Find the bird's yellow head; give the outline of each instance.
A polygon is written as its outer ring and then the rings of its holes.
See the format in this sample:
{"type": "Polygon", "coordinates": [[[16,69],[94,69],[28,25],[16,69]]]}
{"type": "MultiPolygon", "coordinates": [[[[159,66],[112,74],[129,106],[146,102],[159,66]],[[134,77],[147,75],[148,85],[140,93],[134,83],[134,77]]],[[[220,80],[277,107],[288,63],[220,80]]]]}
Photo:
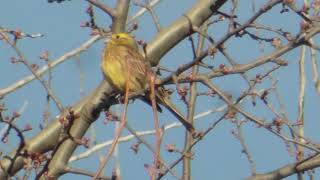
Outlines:
{"type": "Polygon", "coordinates": [[[124,33],[116,33],[118,34],[113,34],[111,37],[110,42],[109,40],[108,45],[113,46],[126,46],[132,48],[138,49],[138,46],[135,40],[131,35],[124,33]]]}

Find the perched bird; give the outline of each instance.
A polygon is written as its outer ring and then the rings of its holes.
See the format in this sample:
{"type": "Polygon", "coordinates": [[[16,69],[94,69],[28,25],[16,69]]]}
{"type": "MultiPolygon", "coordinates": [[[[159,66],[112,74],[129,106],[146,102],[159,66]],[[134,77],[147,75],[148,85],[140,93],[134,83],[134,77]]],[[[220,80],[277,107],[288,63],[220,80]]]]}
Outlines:
{"type": "MultiPolygon", "coordinates": [[[[106,45],[103,53],[101,66],[106,79],[119,93],[125,93],[126,87],[127,85],[130,92],[135,92],[139,91],[144,90],[149,83],[149,76],[153,74],[150,63],[140,54],[138,45],[133,37],[128,34],[124,33],[118,33],[112,35],[110,41],[106,45]]],[[[157,87],[155,94],[156,98],[156,102],[164,106],[178,118],[181,123],[185,126],[188,131],[194,135],[195,130],[192,124],[185,120],[184,116],[182,114],[172,103],[169,97],[169,93],[165,89],[161,87],[157,87]]],[[[151,101],[150,96],[146,95],[140,99],[151,105],[151,101]]],[[[161,109],[157,103],[157,108],[160,113],[161,109]]]]}

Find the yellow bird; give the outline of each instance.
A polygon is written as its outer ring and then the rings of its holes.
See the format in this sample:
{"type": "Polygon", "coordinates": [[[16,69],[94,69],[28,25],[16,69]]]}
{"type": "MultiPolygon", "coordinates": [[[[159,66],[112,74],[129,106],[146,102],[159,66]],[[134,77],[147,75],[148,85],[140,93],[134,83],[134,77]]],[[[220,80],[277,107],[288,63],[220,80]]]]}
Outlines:
{"type": "MultiPolygon", "coordinates": [[[[129,92],[135,92],[139,91],[144,90],[149,82],[148,77],[152,72],[151,66],[149,62],[140,54],[138,45],[133,37],[128,34],[124,33],[112,34],[110,41],[106,45],[103,53],[102,62],[102,69],[104,74],[107,81],[112,84],[115,89],[122,94],[125,93],[126,87],[128,85],[129,92]]],[[[167,91],[161,87],[157,87],[155,94],[156,98],[156,102],[162,105],[172,112],[187,129],[191,133],[194,135],[195,130],[192,124],[185,120],[184,116],[182,114],[172,103],[170,99],[167,91]]],[[[146,96],[141,99],[150,105],[151,105],[150,97],[146,96]]],[[[157,109],[161,112],[161,108],[157,105],[157,109]]]]}

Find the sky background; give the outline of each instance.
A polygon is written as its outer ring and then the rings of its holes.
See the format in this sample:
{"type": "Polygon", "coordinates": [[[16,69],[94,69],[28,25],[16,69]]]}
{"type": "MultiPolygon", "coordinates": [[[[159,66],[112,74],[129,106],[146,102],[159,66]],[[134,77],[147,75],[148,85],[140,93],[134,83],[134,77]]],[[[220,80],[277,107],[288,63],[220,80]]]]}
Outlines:
{"type": "MultiPolygon", "coordinates": [[[[79,26],[89,18],[85,12],[88,5],[85,1],[67,1],[61,4],[49,3],[45,0],[37,0],[26,2],[18,0],[2,1],[0,8],[0,26],[10,29],[21,30],[26,33],[42,33],[45,37],[32,39],[27,38],[19,41],[18,46],[23,52],[30,63],[36,63],[41,67],[46,63],[38,58],[44,51],[48,50],[50,60],[54,60],[89,39],[91,30],[79,26]]],[[[223,179],[227,180],[240,179],[250,176],[249,164],[239,142],[231,133],[235,128],[234,124],[226,120],[220,123],[209,135],[194,148],[195,153],[192,163],[192,173],[193,179],[223,179]]],[[[85,95],[89,94],[99,84],[103,78],[100,68],[100,57],[104,42],[100,40],[79,56],[70,59],[52,70],[52,87],[53,91],[65,106],[71,106],[80,100],[82,96],[79,89],[83,89],[85,95]],[[80,82],[80,74],[84,75],[84,80],[80,82]]],[[[250,151],[256,164],[257,172],[262,173],[273,170],[289,163],[295,162],[295,156],[290,156],[283,141],[269,132],[251,123],[246,123],[243,127],[244,136],[250,151]]],[[[28,137],[32,137],[40,131],[39,124],[43,123],[43,116],[46,106],[46,92],[37,80],[6,96],[0,103],[4,103],[9,110],[5,113],[9,115],[26,104],[23,112],[17,123],[21,127],[27,123],[31,124],[35,130],[24,134],[28,137]]],[[[300,50],[297,49],[283,56],[290,64],[273,73],[273,78],[278,80],[278,89],[286,110],[286,114],[292,123],[296,120],[299,89],[298,59],[300,50]]],[[[119,156],[122,179],[148,179],[148,175],[143,165],[152,163],[152,155],[142,144],[136,156],[129,148],[136,140],[119,144],[119,156]]],[[[226,42],[227,51],[240,63],[248,63],[259,57],[272,52],[273,48],[267,43],[263,42],[259,43],[246,36],[242,38],[233,38],[226,42]]],[[[320,121],[316,118],[319,105],[319,98],[313,85],[310,59],[308,55],[306,62],[307,82],[306,92],[305,129],[306,136],[316,142],[319,142],[319,130],[320,121]]],[[[10,64],[10,58],[15,55],[14,51],[0,40],[0,89],[8,86],[30,73],[23,64],[10,64]]],[[[268,13],[259,19],[259,23],[282,29],[296,35],[299,31],[300,18],[292,13],[280,14],[281,6],[279,5],[268,13]]],[[[175,1],[163,0],[156,6],[155,10],[163,27],[170,25],[174,20],[184,14],[196,1],[192,0],[175,1]]],[[[152,109],[138,100],[129,105],[128,122],[137,131],[153,129],[152,109]]],[[[160,64],[173,70],[183,63],[191,61],[192,57],[190,42],[186,39],[163,57],[160,64]]],[[[247,84],[238,74],[214,79],[213,82],[236,99],[247,88],[247,84]]],[[[166,132],[163,143],[162,154],[167,163],[173,162],[180,155],[166,152],[164,148],[165,144],[175,144],[179,149],[183,149],[184,129],[180,127],[166,132]]],[[[137,20],[139,27],[134,34],[136,38],[148,42],[154,37],[157,31],[150,15],[146,13],[137,20]]],[[[114,135],[114,127],[112,123],[104,125],[103,116],[92,125],[98,142],[112,139],[114,135]]],[[[257,100],[257,106],[253,107],[249,101],[244,102],[241,107],[253,114],[270,121],[274,118],[274,114],[266,109],[262,101],[257,100]]],[[[252,16],[252,2],[255,2],[257,9],[267,1],[255,1],[239,1],[238,17],[237,21],[243,23],[252,16]]],[[[199,97],[196,114],[217,108],[224,104],[218,97],[199,97]]],[[[70,165],[95,172],[99,165],[98,156],[94,155],[86,159],[70,165]]],[[[209,28],[209,35],[218,41],[225,33],[228,24],[223,22],[214,25],[209,28]]],[[[197,129],[204,130],[220,116],[221,111],[202,118],[196,122],[197,129]]],[[[107,28],[110,24],[110,18],[99,10],[95,8],[97,24],[107,28]]],[[[13,132],[9,142],[5,144],[0,143],[0,151],[8,152],[16,146],[17,138],[13,132]]],[[[268,64],[248,72],[250,79],[254,78],[256,73],[267,72],[274,64],[268,64]]],[[[214,59],[206,58],[205,62],[210,63],[216,67],[227,61],[218,53],[214,59]]],[[[177,121],[171,114],[165,112],[160,115],[161,124],[168,124],[177,121]]],[[[65,175],[60,179],[88,179],[87,177],[74,175],[65,175]]],[[[275,96],[273,92],[268,99],[278,111],[280,106],[275,101],[275,96]]],[[[52,103],[50,107],[51,118],[55,117],[59,112],[52,103]]],[[[114,159],[107,166],[105,174],[110,175],[114,165],[114,159]]],[[[271,87],[271,81],[267,80],[258,87],[258,89],[271,87]]],[[[178,96],[174,93],[173,98],[177,104],[185,109],[184,104],[178,100],[178,96]]],[[[133,5],[128,14],[132,15],[141,8],[133,5]]],[[[222,12],[230,12],[230,4],[226,3],[222,8],[222,12]]],[[[260,31],[260,35],[271,38],[276,35],[260,31]]],[[[111,109],[121,114],[122,106],[115,106],[111,109]]],[[[77,149],[75,155],[86,150],[82,147],[77,149]]],[[[144,138],[153,144],[154,140],[151,136],[144,138]]],[[[97,154],[102,156],[106,152],[105,148],[97,154]]],[[[175,178],[169,175],[162,179],[170,180],[175,178]]],[[[111,7],[116,1],[106,1],[111,7]]],[[[86,137],[92,137],[92,131],[88,131],[86,137]]],[[[319,177],[319,173],[316,169],[314,177],[319,177]]],[[[180,175],[180,164],[176,170],[180,175]]],[[[199,89],[205,91],[204,87],[199,85],[199,89]]],[[[297,179],[293,176],[286,179],[297,179]]],[[[123,135],[129,134],[126,130],[123,135]]]]}

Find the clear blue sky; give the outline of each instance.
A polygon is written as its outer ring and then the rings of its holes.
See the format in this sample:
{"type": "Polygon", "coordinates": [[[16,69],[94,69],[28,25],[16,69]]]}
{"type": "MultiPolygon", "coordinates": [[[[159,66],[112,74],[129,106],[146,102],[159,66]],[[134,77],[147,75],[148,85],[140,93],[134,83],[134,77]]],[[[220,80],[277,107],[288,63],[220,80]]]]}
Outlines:
{"type": "MultiPolygon", "coordinates": [[[[22,50],[31,63],[37,63],[40,67],[45,64],[38,56],[48,49],[50,59],[54,59],[75,48],[90,37],[90,30],[86,28],[81,28],[80,24],[88,20],[86,13],[87,3],[83,1],[70,1],[60,4],[54,3],[50,4],[45,0],[36,0],[28,2],[17,0],[3,1],[0,10],[0,26],[15,30],[19,29],[27,33],[42,33],[45,37],[19,41],[18,47],[22,50]]],[[[228,121],[222,121],[194,150],[195,154],[192,166],[193,179],[223,179],[228,180],[241,179],[250,176],[249,164],[239,142],[230,132],[236,127],[228,121]]],[[[79,56],[72,58],[53,70],[52,89],[65,106],[70,106],[80,100],[80,70],[84,75],[83,88],[86,95],[95,88],[103,78],[100,68],[100,53],[104,44],[101,40],[79,56]]],[[[257,128],[255,124],[247,123],[243,128],[244,135],[251,153],[255,161],[258,174],[272,170],[295,160],[295,156],[289,156],[284,143],[278,138],[262,128],[257,128]]],[[[27,123],[33,124],[34,131],[25,134],[30,138],[39,131],[39,123],[42,123],[46,102],[46,94],[39,82],[35,81],[0,100],[9,108],[8,113],[19,110],[24,103],[28,103],[21,117],[17,123],[21,126],[27,123]]],[[[278,87],[289,118],[293,123],[297,116],[297,105],[299,89],[298,63],[299,49],[284,55],[290,65],[274,73],[274,79],[279,80],[278,87]]],[[[123,179],[148,179],[143,164],[152,164],[152,154],[142,145],[137,156],[129,148],[135,141],[119,145],[119,152],[121,172],[123,179]]],[[[269,44],[265,43],[260,44],[248,38],[234,38],[226,43],[227,51],[240,63],[246,63],[273,51],[269,44]]],[[[306,66],[307,70],[306,107],[305,115],[306,121],[306,137],[319,141],[318,129],[320,122],[315,118],[319,103],[319,97],[316,93],[312,81],[310,59],[308,56],[306,66]]],[[[0,83],[0,89],[6,87],[30,73],[22,64],[10,64],[10,57],[15,56],[14,51],[0,40],[0,66],[1,70],[0,83]]],[[[190,0],[178,1],[163,0],[155,9],[160,19],[161,25],[165,27],[183,14],[195,1],[190,0]]],[[[295,15],[279,14],[281,6],[277,6],[274,10],[261,18],[258,22],[288,31],[295,35],[299,30],[300,19],[295,15]]],[[[129,106],[128,122],[137,130],[148,130],[153,128],[152,112],[151,108],[137,100],[129,106]]],[[[173,69],[192,59],[192,55],[189,41],[185,40],[164,57],[161,64],[173,69]]],[[[219,78],[212,80],[223,90],[232,94],[234,98],[238,97],[247,85],[238,75],[219,78]]],[[[134,33],[137,39],[148,41],[154,37],[156,30],[150,16],[146,14],[138,19],[139,29],[134,33]]],[[[165,135],[163,145],[174,143],[178,148],[183,149],[184,132],[182,127],[174,130],[169,130],[165,135]]],[[[243,104],[243,108],[249,112],[271,121],[274,117],[273,113],[267,110],[261,101],[257,100],[258,106],[254,107],[248,102],[243,104]]],[[[97,138],[100,141],[112,139],[114,126],[110,124],[104,125],[101,118],[94,125],[97,138]]],[[[218,98],[199,97],[199,107],[196,109],[197,114],[220,106],[224,103],[218,98]]],[[[251,4],[247,1],[239,1],[238,21],[244,22],[252,15],[251,4]]],[[[93,171],[99,166],[97,155],[71,165],[93,171]]],[[[225,34],[226,22],[211,26],[209,30],[211,36],[217,40],[225,34]]],[[[222,113],[217,113],[200,119],[196,124],[198,129],[203,130],[216,120],[222,113]]],[[[110,18],[95,8],[99,25],[105,27],[110,25],[110,18]]],[[[9,143],[0,145],[0,151],[8,151],[15,147],[14,132],[9,143]]],[[[160,117],[162,125],[176,121],[170,113],[165,112],[160,117]]],[[[167,153],[163,148],[162,155],[169,164],[180,156],[167,153]]],[[[265,72],[273,66],[267,65],[249,72],[250,78],[254,78],[257,72],[265,72]]],[[[212,65],[217,66],[221,63],[226,63],[222,55],[217,55],[212,65]]],[[[60,179],[88,179],[87,177],[72,175],[66,175],[60,179]]],[[[110,175],[113,168],[113,162],[107,165],[106,174],[110,175]]],[[[51,108],[52,118],[59,113],[52,103],[51,108]]],[[[257,87],[266,88],[271,86],[269,80],[257,87]]],[[[273,38],[275,34],[260,33],[266,37],[273,38]]],[[[223,7],[224,12],[229,12],[229,3],[223,7]]],[[[131,16],[139,8],[133,7],[130,11],[131,16]]],[[[269,98],[270,102],[275,99],[274,93],[269,98]]],[[[166,180],[174,179],[171,175],[167,175],[166,180]]],[[[274,107],[279,111],[279,105],[275,102],[274,107]]],[[[150,142],[154,142],[154,138],[146,137],[150,142]]],[[[84,151],[84,148],[78,148],[77,153],[84,151]]],[[[121,111],[121,107],[115,107],[115,111],[121,111]]],[[[106,149],[103,149],[99,155],[105,154],[106,149]]],[[[260,1],[255,5],[260,8],[260,1]]],[[[180,165],[175,171],[180,172],[180,165]]],[[[179,100],[175,102],[184,106],[179,100]]],[[[86,136],[91,137],[90,130],[86,136]]],[[[296,179],[294,176],[286,179],[296,179]]],[[[317,170],[316,177],[320,177],[317,170]]],[[[213,61],[208,58],[206,62],[213,61]]],[[[0,128],[4,126],[0,123],[0,128]]]]}

